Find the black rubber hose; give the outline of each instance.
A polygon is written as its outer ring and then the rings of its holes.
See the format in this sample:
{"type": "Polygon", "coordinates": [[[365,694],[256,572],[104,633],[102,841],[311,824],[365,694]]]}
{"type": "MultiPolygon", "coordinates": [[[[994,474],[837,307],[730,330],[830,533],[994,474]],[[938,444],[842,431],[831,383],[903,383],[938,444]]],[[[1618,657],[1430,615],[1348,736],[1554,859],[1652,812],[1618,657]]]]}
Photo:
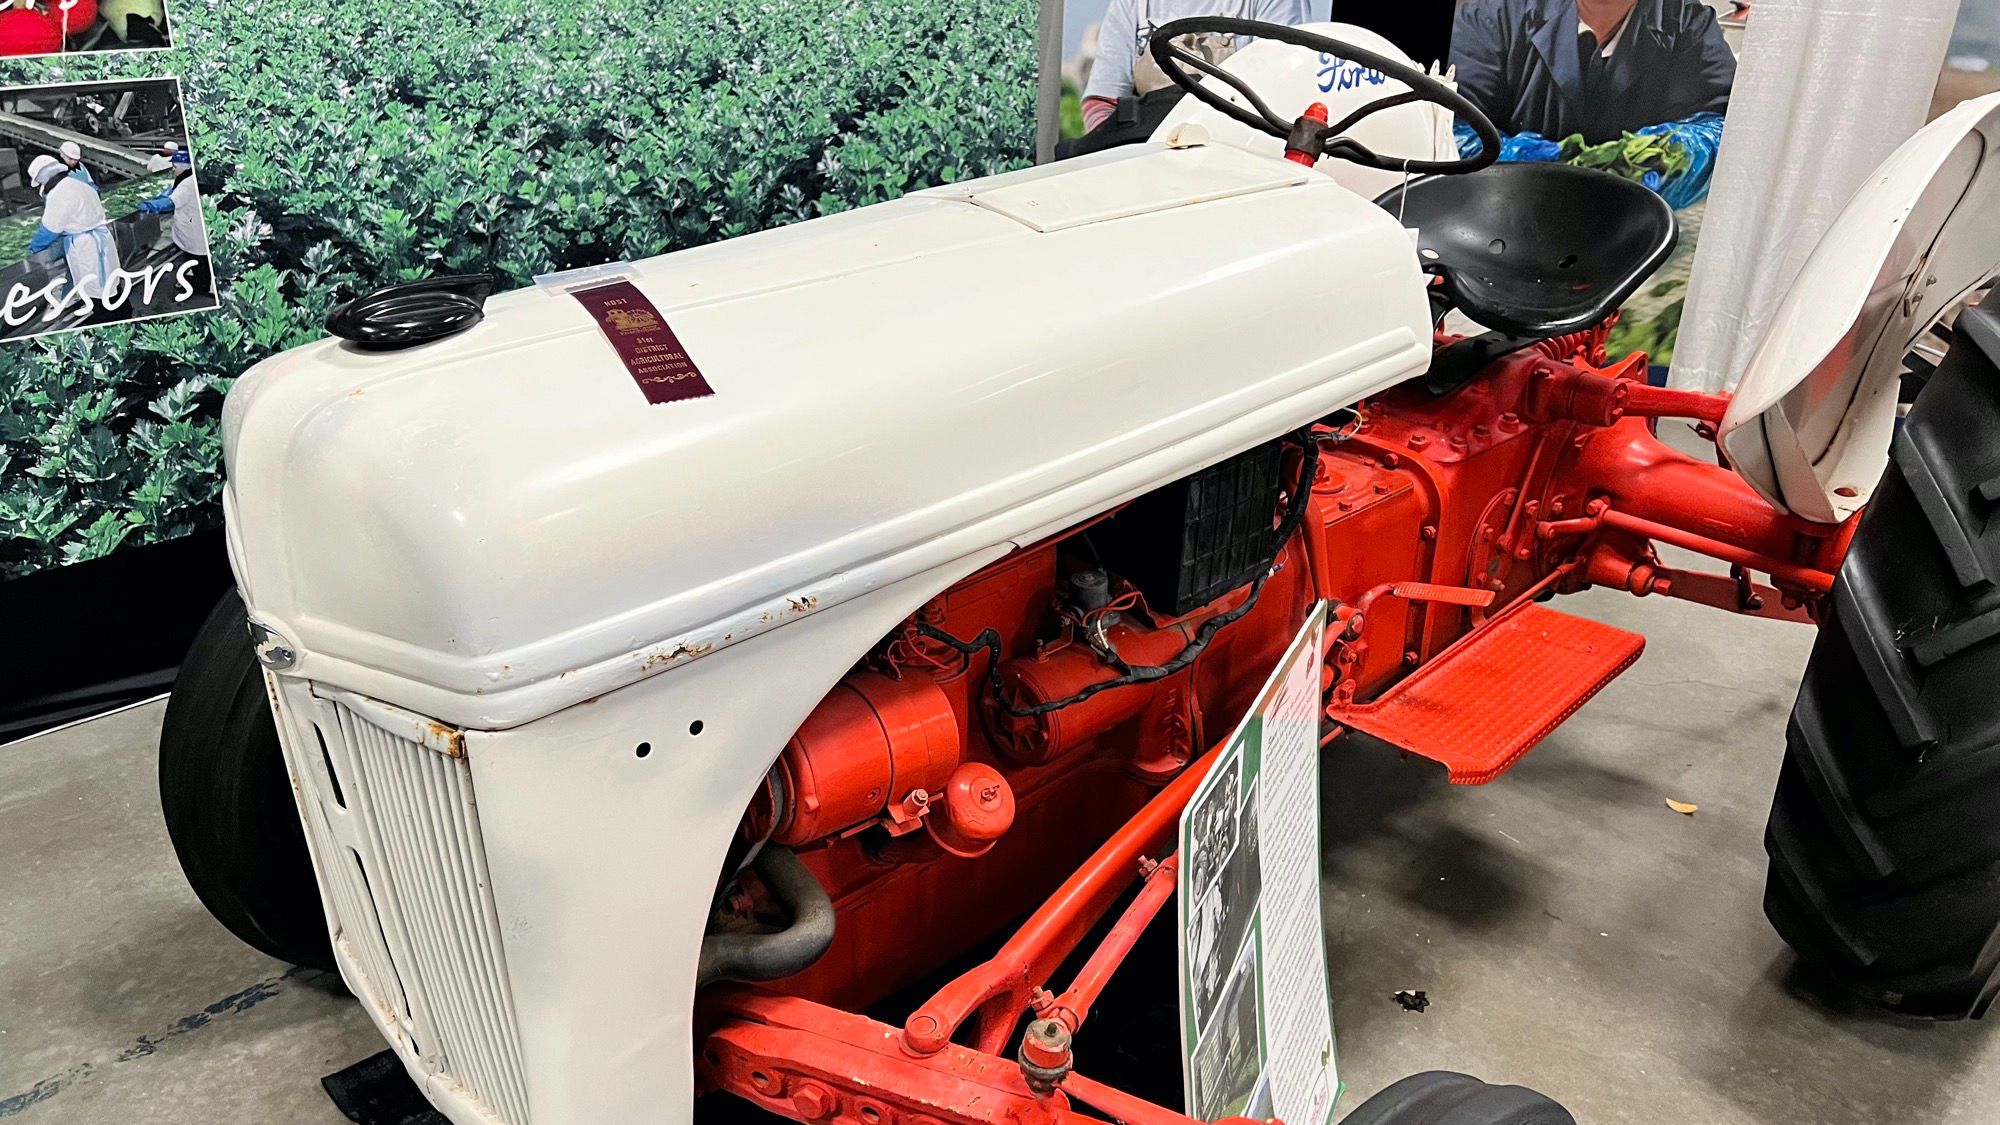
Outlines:
{"type": "Polygon", "coordinates": [[[727,932],[708,935],[703,941],[698,966],[698,989],[723,980],[764,981],[779,979],[801,972],[813,965],[829,948],[835,933],[835,908],[824,889],[789,848],[767,843],[752,864],[774,898],[791,913],[791,923],[784,929],[773,933],[727,932]]]}

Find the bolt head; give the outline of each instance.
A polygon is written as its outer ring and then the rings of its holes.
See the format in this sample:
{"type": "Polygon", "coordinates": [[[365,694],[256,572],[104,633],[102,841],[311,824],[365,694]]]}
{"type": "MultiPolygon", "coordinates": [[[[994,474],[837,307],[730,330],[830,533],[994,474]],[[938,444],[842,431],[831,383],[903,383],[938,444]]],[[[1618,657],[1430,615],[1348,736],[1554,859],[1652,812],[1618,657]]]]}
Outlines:
{"type": "Polygon", "coordinates": [[[792,1100],[794,1108],[805,1121],[819,1120],[831,1116],[837,1105],[831,1093],[816,1083],[804,1083],[793,1093],[792,1100]]]}
{"type": "Polygon", "coordinates": [[[297,664],[296,648],[280,634],[259,622],[249,621],[247,627],[256,659],[263,666],[274,671],[288,670],[297,664]]]}

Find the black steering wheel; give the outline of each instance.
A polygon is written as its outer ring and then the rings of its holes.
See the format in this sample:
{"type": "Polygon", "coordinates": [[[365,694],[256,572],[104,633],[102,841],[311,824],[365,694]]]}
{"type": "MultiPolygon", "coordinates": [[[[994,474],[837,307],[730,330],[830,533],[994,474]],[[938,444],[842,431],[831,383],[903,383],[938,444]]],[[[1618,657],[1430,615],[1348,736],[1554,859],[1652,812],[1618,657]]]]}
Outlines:
{"type": "Polygon", "coordinates": [[[1285,25],[1213,15],[1175,20],[1158,27],[1150,39],[1150,52],[1167,76],[1185,91],[1232,119],[1286,141],[1289,151],[1335,156],[1372,169],[1416,175],[1462,174],[1475,172],[1496,162],[1501,142],[1495,126],[1479,108],[1452,88],[1415,67],[1338,40],[1285,25]],[[1406,85],[1408,90],[1371,102],[1332,124],[1302,115],[1293,120],[1279,116],[1240,78],[1174,42],[1188,34],[1216,34],[1277,40],[1366,66],[1406,85]],[[1427,101],[1447,108],[1477,133],[1482,147],[1475,156],[1451,160],[1421,160],[1379,155],[1343,133],[1371,115],[1396,106],[1427,101]],[[1183,64],[1218,80],[1242,95],[1248,106],[1233,103],[1189,73],[1183,64]]]}

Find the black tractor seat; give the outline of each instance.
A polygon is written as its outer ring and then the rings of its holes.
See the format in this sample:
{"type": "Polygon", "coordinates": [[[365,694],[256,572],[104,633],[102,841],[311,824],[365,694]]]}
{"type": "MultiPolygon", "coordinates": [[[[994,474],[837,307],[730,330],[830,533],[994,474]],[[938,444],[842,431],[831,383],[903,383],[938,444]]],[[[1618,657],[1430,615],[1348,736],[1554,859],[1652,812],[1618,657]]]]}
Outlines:
{"type": "Polygon", "coordinates": [[[1652,189],[1610,173],[1563,164],[1503,162],[1471,174],[1432,176],[1414,180],[1379,197],[1376,202],[1418,233],[1417,247],[1426,271],[1441,278],[1442,298],[1481,324],[1511,337],[1533,341],[1592,327],[1614,311],[1670,256],[1677,242],[1677,225],[1671,208],[1652,189]]]}

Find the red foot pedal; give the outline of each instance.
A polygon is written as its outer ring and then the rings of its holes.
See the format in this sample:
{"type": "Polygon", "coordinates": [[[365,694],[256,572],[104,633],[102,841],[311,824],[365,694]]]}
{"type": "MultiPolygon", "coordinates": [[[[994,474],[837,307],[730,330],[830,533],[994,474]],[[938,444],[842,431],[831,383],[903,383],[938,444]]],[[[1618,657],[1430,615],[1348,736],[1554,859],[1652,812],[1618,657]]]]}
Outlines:
{"type": "Polygon", "coordinates": [[[1334,721],[1448,766],[1452,784],[1482,784],[1499,776],[1640,656],[1645,640],[1638,634],[1529,602],[1494,619],[1370,703],[1328,711],[1334,721]]]}
{"type": "Polygon", "coordinates": [[[1434,602],[1479,607],[1490,606],[1495,599],[1494,591],[1410,581],[1395,583],[1389,589],[1394,596],[1408,600],[1434,602]]]}

